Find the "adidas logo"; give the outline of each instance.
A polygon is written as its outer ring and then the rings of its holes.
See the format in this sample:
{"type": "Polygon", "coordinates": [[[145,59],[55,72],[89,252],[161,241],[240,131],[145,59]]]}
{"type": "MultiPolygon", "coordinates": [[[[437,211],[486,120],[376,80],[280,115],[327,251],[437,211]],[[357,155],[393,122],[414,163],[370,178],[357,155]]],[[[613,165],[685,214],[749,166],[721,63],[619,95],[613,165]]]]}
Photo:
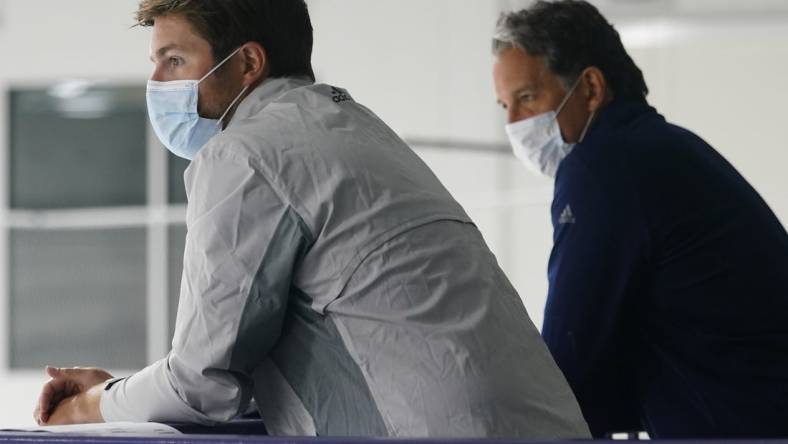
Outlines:
{"type": "Polygon", "coordinates": [[[559,225],[571,224],[575,224],[576,220],[574,216],[570,205],[567,205],[560,216],[559,221],[559,225]]]}
{"type": "Polygon", "coordinates": [[[336,103],[340,103],[352,100],[349,94],[344,90],[335,87],[331,87],[332,95],[332,100],[336,103]]]}

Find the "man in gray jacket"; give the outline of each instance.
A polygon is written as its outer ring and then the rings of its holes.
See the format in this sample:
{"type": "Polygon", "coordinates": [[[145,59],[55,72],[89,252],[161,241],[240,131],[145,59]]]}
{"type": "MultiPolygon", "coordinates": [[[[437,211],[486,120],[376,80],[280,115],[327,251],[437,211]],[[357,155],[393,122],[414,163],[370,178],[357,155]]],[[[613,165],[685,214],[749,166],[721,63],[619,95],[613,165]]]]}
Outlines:
{"type": "Polygon", "coordinates": [[[192,162],[184,177],[188,193],[187,236],[176,330],[169,355],[128,378],[116,379],[99,369],[48,369],[52,380],[44,386],[36,416],[41,424],[117,421],[192,422],[206,424],[229,421],[246,410],[253,396],[269,432],[281,435],[515,437],[537,439],[588,437],[588,431],[574,397],[522,305],[472,221],[417,156],[387,126],[343,89],[315,84],[311,67],[312,29],[304,0],[143,0],[137,15],[140,25],[153,27],[151,54],[155,67],[147,90],[152,127],[167,148],[192,162]]]}

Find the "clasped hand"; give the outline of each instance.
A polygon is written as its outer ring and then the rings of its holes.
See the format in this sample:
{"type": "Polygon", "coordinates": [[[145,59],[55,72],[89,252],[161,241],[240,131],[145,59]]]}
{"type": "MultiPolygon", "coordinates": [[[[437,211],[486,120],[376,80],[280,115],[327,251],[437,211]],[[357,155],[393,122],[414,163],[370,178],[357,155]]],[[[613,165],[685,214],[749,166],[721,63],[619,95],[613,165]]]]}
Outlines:
{"type": "Polygon", "coordinates": [[[51,379],[44,385],[33,413],[34,418],[39,425],[56,425],[97,423],[104,422],[100,412],[100,404],[101,394],[108,380],[112,379],[112,375],[104,370],[96,368],[61,368],[47,367],[46,372],[51,379]]]}

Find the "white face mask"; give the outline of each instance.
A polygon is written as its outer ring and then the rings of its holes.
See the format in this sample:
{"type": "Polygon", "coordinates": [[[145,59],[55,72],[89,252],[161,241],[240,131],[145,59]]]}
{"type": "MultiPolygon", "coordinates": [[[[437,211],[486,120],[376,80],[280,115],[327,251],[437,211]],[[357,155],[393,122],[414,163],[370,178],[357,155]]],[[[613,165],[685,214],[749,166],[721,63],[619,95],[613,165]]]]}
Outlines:
{"type": "Polygon", "coordinates": [[[199,80],[190,80],[163,82],[149,81],[147,88],[147,98],[148,112],[152,126],[159,139],[173,154],[188,160],[192,160],[203,146],[213,137],[220,132],[223,121],[232,108],[240,99],[247,90],[248,86],[235,98],[222,116],[217,120],[203,118],[198,115],[199,84],[211,75],[231,58],[241,50],[240,46],[199,80]]]}
{"type": "MultiPolygon", "coordinates": [[[[528,168],[538,174],[553,178],[555,177],[561,161],[571,153],[575,146],[564,141],[557,118],[580,83],[579,78],[556,110],[548,112],[521,121],[506,125],[506,131],[516,157],[528,168]]],[[[592,113],[580,138],[581,143],[594,117],[594,113],[592,113]]]]}

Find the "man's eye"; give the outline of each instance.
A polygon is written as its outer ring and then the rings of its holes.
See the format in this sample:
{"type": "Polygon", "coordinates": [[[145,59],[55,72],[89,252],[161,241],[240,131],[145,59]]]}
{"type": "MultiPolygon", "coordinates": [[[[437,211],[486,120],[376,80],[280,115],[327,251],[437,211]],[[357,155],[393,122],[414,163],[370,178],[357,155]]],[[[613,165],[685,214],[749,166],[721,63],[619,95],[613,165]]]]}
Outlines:
{"type": "Polygon", "coordinates": [[[169,64],[172,66],[179,66],[183,64],[183,60],[181,58],[177,57],[170,57],[169,60],[169,64]]]}
{"type": "Polygon", "coordinates": [[[518,97],[519,100],[523,102],[530,102],[532,99],[533,101],[534,96],[530,94],[523,94],[518,97]]]}

